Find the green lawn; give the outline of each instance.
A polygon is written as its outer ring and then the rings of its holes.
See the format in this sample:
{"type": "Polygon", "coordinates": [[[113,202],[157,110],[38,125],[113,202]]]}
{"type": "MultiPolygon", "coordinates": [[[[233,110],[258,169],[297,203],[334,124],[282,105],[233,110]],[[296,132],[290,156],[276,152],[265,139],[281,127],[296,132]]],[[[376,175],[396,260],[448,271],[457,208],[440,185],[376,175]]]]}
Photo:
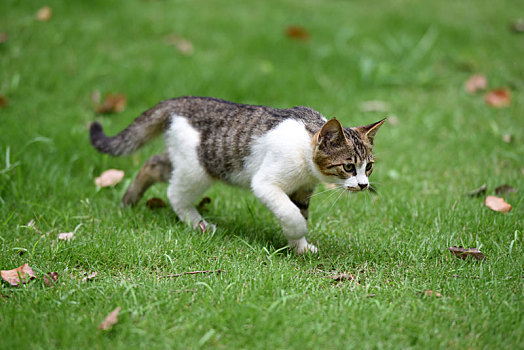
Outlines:
{"type": "MultiPolygon", "coordinates": [[[[0,92],[9,102],[0,111],[0,269],[13,269],[27,262],[40,278],[18,288],[0,283],[0,349],[97,348],[223,348],[298,349],[339,348],[372,349],[391,348],[524,349],[524,219],[524,35],[510,31],[510,23],[524,14],[524,2],[512,0],[415,1],[337,1],[333,0],[195,1],[22,1],[0,1],[0,32],[8,33],[8,40],[0,44],[0,92]],[[309,241],[320,248],[319,255],[298,257],[284,248],[286,243],[273,216],[248,192],[218,184],[206,194],[213,200],[204,215],[219,228],[214,235],[197,234],[184,226],[170,209],[149,210],[142,201],[137,208],[122,210],[118,202],[143,161],[164,147],[160,139],[129,158],[113,158],[96,153],[88,143],[88,124],[99,119],[110,135],[118,132],[144,110],[161,100],[182,95],[214,96],[238,102],[284,107],[308,105],[348,126],[370,123],[389,115],[394,122],[384,125],[376,137],[377,164],[371,179],[378,191],[339,198],[327,191],[312,198],[309,241]],[[499,109],[486,106],[483,91],[472,96],[464,91],[464,81],[475,72],[487,75],[489,89],[506,86],[513,96],[509,107],[499,109]],[[91,101],[93,91],[125,93],[129,101],[125,112],[98,117],[91,101]],[[514,207],[507,215],[485,208],[483,199],[502,183],[511,185],[519,192],[503,196],[514,207]],[[92,179],[110,167],[127,171],[124,181],[115,187],[97,190],[92,179]],[[478,247],[487,257],[485,263],[451,257],[448,246],[478,247]],[[285,37],[288,25],[303,25],[312,35],[307,43],[285,37]],[[175,34],[190,41],[195,49],[188,57],[167,42],[175,34]],[[119,322],[106,332],[96,329],[106,315],[120,305],[119,322]],[[380,100],[390,105],[385,112],[363,112],[363,101],[380,100]],[[219,268],[223,273],[162,278],[170,274],[219,268]],[[47,4],[54,11],[50,21],[36,21],[36,11],[47,4]],[[46,272],[59,272],[58,285],[46,288],[42,278],[46,272]],[[465,193],[487,183],[487,194],[473,199],[465,193]],[[356,279],[337,282],[326,277],[344,273],[352,274],[356,279]],[[58,232],[76,232],[72,242],[57,241],[58,232]],[[99,272],[93,280],[82,282],[85,273],[99,272]],[[424,296],[427,289],[440,292],[442,297],[424,296]],[[507,133],[513,138],[509,144],[502,139],[507,133]],[[26,227],[32,219],[37,227],[26,227]]],[[[166,185],[157,185],[145,196],[165,198],[166,185]]]]}

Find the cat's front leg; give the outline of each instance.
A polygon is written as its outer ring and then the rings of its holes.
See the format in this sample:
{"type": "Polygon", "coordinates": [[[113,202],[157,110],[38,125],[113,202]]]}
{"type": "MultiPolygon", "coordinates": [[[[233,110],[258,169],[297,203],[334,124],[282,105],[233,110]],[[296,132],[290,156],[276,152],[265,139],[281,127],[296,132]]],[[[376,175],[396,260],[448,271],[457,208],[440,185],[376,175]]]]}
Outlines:
{"type": "Polygon", "coordinates": [[[293,202],[287,194],[278,186],[270,182],[260,178],[255,177],[252,182],[252,189],[254,193],[261,201],[265,206],[269,208],[281,224],[284,236],[288,239],[289,245],[293,247],[298,254],[302,254],[306,252],[316,253],[318,250],[315,246],[308,243],[306,239],[307,231],[307,222],[305,217],[299,208],[293,202]]]}

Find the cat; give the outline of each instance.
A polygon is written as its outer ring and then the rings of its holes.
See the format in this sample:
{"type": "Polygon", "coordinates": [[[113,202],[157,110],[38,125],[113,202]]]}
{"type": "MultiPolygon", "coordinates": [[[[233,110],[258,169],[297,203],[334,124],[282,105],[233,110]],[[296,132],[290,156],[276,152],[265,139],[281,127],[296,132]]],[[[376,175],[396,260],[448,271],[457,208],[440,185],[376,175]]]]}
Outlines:
{"type": "Polygon", "coordinates": [[[167,195],[172,207],[179,218],[200,231],[215,230],[214,226],[202,218],[194,204],[215,181],[219,180],[232,185],[251,188],[252,192],[276,217],[289,244],[299,254],[307,252],[316,253],[318,248],[306,241],[308,209],[311,195],[319,182],[330,183],[349,191],[363,191],[369,187],[369,176],[373,170],[374,159],[372,150],[375,136],[385,119],[369,125],[350,128],[344,128],[337,119],[328,120],[312,108],[300,106],[288,109],[283,109],[234,103],[215,98],[186,96],[163,101],[143,113],[130,125],[114,137],[106,136],[100,123],[94,121],[90,128],[90,141],[98,151],[115,156],[126,155],[138,149],[149,140],[163,133],[165,138],[166,150],[164,154],[152,156],[141,169],[122,200],[124,206],[137,203],[147,188],[156,182],[169,182],[167,195]]]}

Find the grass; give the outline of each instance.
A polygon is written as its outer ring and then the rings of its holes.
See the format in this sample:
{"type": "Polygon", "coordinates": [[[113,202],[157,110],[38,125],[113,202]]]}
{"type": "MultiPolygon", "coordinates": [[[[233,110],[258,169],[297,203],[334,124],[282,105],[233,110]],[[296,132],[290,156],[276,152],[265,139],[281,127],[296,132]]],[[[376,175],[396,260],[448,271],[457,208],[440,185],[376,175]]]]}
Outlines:
{"type": "MultiPolygon", "coordinates": [[[[54,270],[60,274],[58,285],[46,288],[41,278],[18,288],[0,284],[0,348],[323,348],[524,348],[523,292],[524,94],[523,36],[507,30],[510,22],[524,10],[521,2],[479,0],[426,2],[378,0],[371,5],[361,1],[270,1],[256,2],[202,1],[25,1],[3,0],[0,6],[0,32],[8,32],[8,41],[0,45],[0,92],[10,103],[0,110],[0,269],[11,269],[28,262],[39,276],[54,270]],[[399,123],[383,126],[376,139],[377,166],[372,177],[380,193],[356,195],[335,201],[328,192],[313,197],[310,215],[310,241],[321,249],[319,255],[298,257],[283,248],[286,244],[273,217],[250,193],[218,184],[206,194],[213,199],[204,216],[220,227],[214,235],[197,235],[186,228],[169,209],[150,211],[142,203],[136,208],[122,211],[118,202],[142,162],[163,148],[161,140],[126,158],[112,158],[96,153],[88,143],[88,123],[100,118],[109,133],[117,133],[140,113],[160,100],[181,95],[215,96],[234,101],[284,107],[307,104],[347,125],[366,124],[382,118],[386,113],[361,111],[363,100],[386,100],[399,123]],[[487,74],[490,88],[506,86],[513,92],[510,107],[498,110],[485,105],[482,94],[468,95],[462,86],[474,71],[487,74]],[[485,208],[482,198],[468,198],[464,194],[486,182],[489,194],[503,182],[520,190],[505,197],[514,209],[505,215],[485,208]],[[96,117],[90,98],[94,90],[125,93],[129,101],[125,113],[96,117]],[[97,191],[92,180],[108,167],[126,170],[125,181],[115,187],[97,191]],[[446,247],[454,245],[479,248],[488,258],[482,263],[452,258],[446,247]],[[173,32],[193,42],[195,54],[184,57],[165,41],[173,32]],[[292,41],[284,36],[286,26],[293,24],[305,26],[312,36],[308,43],[292,41]],[[117,324],[110,331],[99,331],[96,326],[117,306],[122,307],[117,324]],[[53,7],[53,17],[45,23],[34,20],[37,9],[45,5],[53,7]],[[185,271],[218,269],[224,273],[160,277],[185,271]],[[345,272],[357,276],[354,281],[335,282],[325,277],[345,272]],[[76,238],[70,242],[56,241],[57,233],[74,231],[76,238]],[[422,295],[426,288],[442,293],[441,299],[422,295]],[[96,279],[83,283],[84,272],[98,271],[96,279]],[[501,140],[509,132],[514,140],[508,144],[501,140]],[[26,225],[32,218],[39,232],[26,225]]],[[[165,197],[165,184],[149,190],[145,197],[165,197]]]]}

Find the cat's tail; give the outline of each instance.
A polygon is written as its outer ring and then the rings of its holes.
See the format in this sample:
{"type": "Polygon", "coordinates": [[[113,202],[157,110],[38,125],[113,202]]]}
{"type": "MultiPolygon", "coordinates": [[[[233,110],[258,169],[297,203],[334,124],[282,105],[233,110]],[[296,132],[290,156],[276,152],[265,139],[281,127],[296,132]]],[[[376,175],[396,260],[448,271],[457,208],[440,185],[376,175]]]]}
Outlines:
{"type": "Polygon", "coordinates": [[[115,156],[127,155],[137,150],[147,142],[162,133],[167,125],[173,113],[169,100],[158,103],[155,107],[144,112],[132,123],[125,129],[118,134],[112,137],[106,136],[104,132],[101,124],[97,122],[93,122],[90,127],[90,140],[93,147],[102,153],[106,153],[115,156]]]}

